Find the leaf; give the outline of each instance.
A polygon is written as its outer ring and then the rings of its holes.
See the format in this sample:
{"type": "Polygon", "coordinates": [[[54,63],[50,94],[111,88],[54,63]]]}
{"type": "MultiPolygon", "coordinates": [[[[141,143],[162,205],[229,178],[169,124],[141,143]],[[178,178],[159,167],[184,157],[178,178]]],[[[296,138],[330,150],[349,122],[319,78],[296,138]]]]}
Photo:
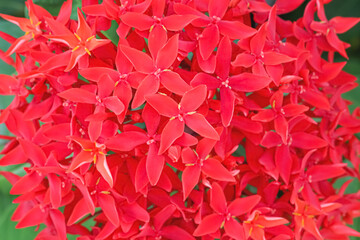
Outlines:
{"type": "Polygon", "coordinates": [[[108,30],[104,31],[100,31],[109,39],[117,46],[119,41],[119,37],[117,33],[116,32],[116,31],[118,27],[119,26],[115,20],[111,21],[111,26],[108,30]]]}

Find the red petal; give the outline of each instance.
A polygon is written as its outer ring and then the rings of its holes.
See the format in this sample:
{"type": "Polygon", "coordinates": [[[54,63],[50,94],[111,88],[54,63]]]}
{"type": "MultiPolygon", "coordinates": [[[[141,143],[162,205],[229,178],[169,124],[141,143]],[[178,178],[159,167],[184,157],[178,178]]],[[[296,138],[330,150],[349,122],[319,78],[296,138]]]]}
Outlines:
{"type": "Polygon", "coordinates": [[[279,147],[277,147],[275,154],[275,162],[281,176],[286,184],[289,184],[289,181],[291,173],[292,163],[292,159],[289,151],[289,147],[286,145],[282,145],[279,147]]]}
{"type": "Polygon", "coordinates": [[[246,53],[241,53],[237,55],[236,58],[232,64],[234,66],[241,66],[247,68],[248,68],[254,65],[256,61],[255,55],[254,57],[253,55],[246,53]]]}
{"type": "Polygon", "coordinates": [[[23,148],[19,145],[10,151],[5,154],[7,155],[2,156],[0,160],[0,166],[5,166],[19,164],[25,163],[28,158],[27,156],[22,149],[23,148]]]}
{"type": "Polygon", "coordinates": [[[161,236],[165,237],[166,239],[179,240],[195,240],[195,239],[192,235],[182,228],[178,227],[179,226],[169,225],[171,226],[166,226],[161,229],[161,236]]]}
{"type": "Polygon", "coordinates": [[[236,240],[242,240],[246,239],[244,230],[241,224],[234,219],[233,218],[229,218],[231,219],[225,221],[224,228],[225,231],[227,235],[236,240]]]}
{"type": "Polygon", "coordinates": [[[122,16],[121,15],[121,19],[125,24],[141,31],[144,31],[150,29],[150,28],[154,23],[154,19],[147,15],[139,13],[132,12],[128,12],[122,16]]]}
{"type": "Polygon", "coordinates": [[[169,15],[171,16],[167,16],[162,19],[162,23],[165,27],[167,30],[174,31],[179,31],[183,30],[183,28],[190,24],[194,19],[199,18],[195,15],[169,15]]]}
{"type": "Polygon", "coordinates": [[[108,75],[103,75],[97,83],[98,88],[97,93],[98,97],[101,99],[105,98],[106,97],[110,96],[114,89],[115,84],[111,77],[108,75]]]}
{"type": "Polygon", "coordinates": [[[214,182],[213,181],[212,187],[210,191],[210,205],[212,209],[216,212],[220,214],[224,214],[227,213],[227,204],[223,189],[221,187],[218,183],[214,182]]]}
{"type": "Polygon", "coordinates": [[[330,20],[331,25],[335,28],[336,33],[341,34],[346,32],[360,22],[360,18],[350,17],[344,17],[336,16],[330,20]]]}
{"type": "Polygon", "coordinates": [[[18,140],[25,154],[35,165],[40,166],[44,166],[47,158],[43,150],[37,145],[32,142],[19,138],[19,140],[18,140]]]}
{"type": "Polygon", "coordinates": [[[278,14],[282,14],[290,12],[294,10],[300,6],[304,1],[305,0],[296,0],[292,1],[284,0],[277,0],[276,3],[277,10],[278,14]]]}
{"type": "Polygon", "coordinates": [[[110,96],[110,97],[105,98],[104,97],[103,102],[107,108],[113,112],[117,115],[119,115],[124,111],[125,107],[123,103],[122,103],[118,97],[114,96],[110,96]]]}
{"type": "Polygon", "coordinates": [[[175,61],[178,54],[178,45],[179,45],[178,41],[179,35],[177,34],[173,36],[168,40],[168,41],[160,50],[158,53],[156,60],[156,66],[161,69],[168,69],[174,62],[175,61]]]}
{"type": "Polygon", "coordinates": [[[181,153],[182,161],[185,165],[188,164],[195,164],[197,162],[198,158],[195,153],[191,148],[187,147],[188,148],[183,148],[182,152],[181,153]]]}
{"type": "Polygon", "coordinates": [[[323,93],[322,93],[311,89],[307,90],[301,94],[300,95],[301,98],[308,103],[318,108],[328,110],[330,109],[330,104],[328,99],[323,93]]]}
{"type": "Polygon", "coordinates": [[[273,121],[276,115],[273,109],[266,109],[261,111],[255,115],[250,118],[253,120],[263,122],[268,122],[273,121]]]}
{"type": "Polygon", "coordinates": [[[28,174],[21,178],[15,183],[10,191],[10,194],[17,195],[18,195],[30,192],[31,191],[35,188],[38,187],[42,180],[43,180],[44,176],[40,176],[37,172],[32,172],[28,174]]]}
{"type": "Polygon", "coordinates": [[[64,91],[60,93],[58,93],[58,96],[73,102],[82,103],[95,104],[96,102],[96,95],[93,93],[84,89],[78,88],[71,88],[69,89],[64,91]]]}
{"type": "Polygon", "coordinates": [[[154,65],[153,61],[150,56],[143,52],[133,48],[123,45],[122,45],[118,47],[120,48],[120,49],[133,65],[137,71],[141,72],[142,73],[152,73],[154,70],[154,65]]]}
{"type": "Polygon", "coordinates": [[[105,180],[110,186],[112,189],[113,185],[113,178],[106,160],[106,156],[103,154],[97,154],[96,167],[96,168],[100,173],[105,180]]]}
{"type": "Polygon", "coordinates": [[[232,91],[227,87],[221,87],[220,89],[221,109],[221,117],[224,127],[228,127],[233,118],[235,102],[235,97],[232,91]]]}
{"type": "Polygon", "coordinates": [[[200,135],[204,137],[216,140],[219,140],[220,138],[219,134],[216,131],[205,118],[204,116],[198,113],[193,113],[195,114],[187,115],[185,117],[185,121],[187,126],[200,135]]]}
{"type": "Polygon", "coordinates": [[[291,134],[292,138],[292,142],[291,146],[300,148],[305,149],[313,149],[325,147],[329,144],[326,141],[321,138],[311,134],[303,132],[297,132],[291,134]]]}
{"type": "Polygon", "coordinates": [[[73,69],[78,62],[82,59],[84,59],[81,57],[88,58],[88,55],[84,48],[80,48],[72,52],[71,53],[70,59],[65,70],[63,71],[68,72],[73,69]]]}
{"type": "Polygon", "coordinates": [[[345,171],[342,167],[343,166],[333,165],[317,165],[310,167],[309,170],[308,169],[307,174],[312,182],[316,182],[325,180],[341,176],[342,175],[346,172],[345,171]]]}
{"type": "Polygon", "coordinates": [[[228,8],[230,1],[231,0],[225,0],[219,1],[215,0],[211,0],[209,1],[208,10],[210,18],[215,16],[220,18],[221,20],[225,14],[228,8]]]}
{"type": "Polygon", "coordinates": [[[70,135],[70,124],[68,123],[61,123],[63,124],[58,124],[51,127],[47,129],[43,132],[45,136],[49,138],[50,139],[62,142],[67,142],[70,140],[66,137],[70,135]]]}
{"type": "Polygon", "coordinates": [[[282,115],[278,115],[274,120],[274,126],[276,133],[277,133],[281,136],[283,143],[287,143],[288,139],[289,132],[288,134],[289,128],[288,123],[284,116],[282,115]]]}
{"type": "Polygon", "coordinates": [[[56,21],[62,23],[60,24],[66,25],[70,18],[72,10],[72,1],[70,0],[66,1],[62,4],[62,5],[58,15],[56,19],[56,21]]]}
{"type": "Polygon", "coordinates": [[[270,148],[275,147],[282,144],[283,143],[281,137],[276,132],[270,131],[266,131],[261,142],[261,145],[267,148],[270,148]]]}
{"type": "Polygon", "coordinates": [[[90,153],[92,152],[82,151],[74,157],[72,161],[68,170],[68,172],[72,171],[81,166],[87,163],[90,163],[94,161],[94,156],[90,153]]]}
{"type": "Polygon", "coordinates": [[[230,77],[229,81],[230,81],[229,85],[236,90],[246,92],[250,92],[257,91],[264,88],[268,86],[271,81],[272,81],[271,78],[265,76],[257,75],[249,73],[244,73],[230,77]]]}
{"type": "Polygon", "coordinates": [[[116,203],[113,197],[110,195],[102,193],[98,193],[98,196],[99,204],[101,208],[105,215],[114,226],[119,226],[120,221],[116,206],[116,203]]]}
{"type": "Polygon", "coordinates": [[[144,103],[146,97],[150,95],[154,94],[159,90],[160,82],[158,78],[154,75],[147,75],[140,84],[134,96],[134,97],[131,108],[137,108],[144,103]]]}
{"type": "Polygon", "coordinates": [[[77,11],[78,21],[78,27],[76,31],[76,32],[81,39],[84,40],[85,40],[92,36],[93,34],[91,29],[87,23],[82,12],[81,11],[79,7],[77,11]]]}
{"type": "Polygon", "coordinates": [[[218,160],[212,158],[208,158],[210,159],[205,160],[202,167],[202,171],[208,176],[214,179],[221,181],[235,182],[235,179],[231,174],[218,160]]]}
{"type": "Polygon", "coordinates": [[[146,104],[143,109],[142,113],[142,117],[145,123],[148,134],[151,136],[155,134],[159,125],[160,121],[160,116],[158,112],[152,107],[148,104],[146,104]]]}
{"type": "Polygon", "coordinates": [[[16,228],[22,228],[39,225],[39,224],[43,223],[46,217],[46,212],[43,211],[40,207],[40,205],[37,205],[31,209],[19,222],[16,226],[16,228]]]}
{"type": "Polygon", "coordinates": [[[305,112],[310,108],[308,107],[303,105],[293,104],[288,104],[284,106],[283,105],[284,115],[286,117],[290,117],[297,116],[305,112]]]}
{"type": "Polygon", "coordinates": [[[59,177],[54,174],[50,173],[52,174],[48,174],[49,185],[50,191],[50,196],[51,202],[54,208],[59,208],[61,203],[62,198],[61,191],[61,186],[62,182],[59,178],[59,177]]]}
{"type": "Polygon", "coordinates": [[[304,229],[309,232],[318,240],[322,240],[324,239],[321,235],[313,218],[305,217],[304,225],[304,229]]]}
{"type": "Polygon", "coordinates": [[[202,33],[202,37],[199,40],[199,48],[201,56],[204,60],[210,59],[209,58],[213,52],[219,41],[219,31],[217,25],[209,25],[211,26],[205,28],[202,33]]]}
{"type": "Polygon", "coordinates": [[[228,37],[223,37],[219,44],[219,46],[216,55],[216,74],[222,79],[227,79],[229,75],[230,70],[232,53],[232,49],[231,42],[228,37]]]}
{"type": "Polygon", "coordinates": [[[152,57],[155,59],[157,58],[159,50],[165,45],[168,39],[166,31],[165,31],[161,25],[155,25],[155,26],[150,33],[148,39],[148,46],[152,57]]]}
{"type": "Polygon", "coordinates": [[[214,73],[214,72],[216,68],[216,58],[214,54],[211,54],[209,58],[205,60],[202,57],[200,53],[199,49],[196,49],[196,59],[198,62],[199,67],[205,72],[210,74],[214,73]]]}
{"type": "Polygon", "coordinates": [[[163,130],[161,136],[161,140],[160,145],[159,154],[163,154],[173,143],[174,141],[183,135],[185,126],[184,122],[179,120],[180,119],[174,118],[176,119],[170,120],[168,121],[163,130]]]}
{"type": "Polygon", "coordinates": [[[148,154],[146,160],[146,169],[147,175],[149,179],[150,184],[154,186],[155,185],[157,184],[159,180],[164,166],[165,160],[164,156],[158,155],[158,148],[156,143],[152,143],[149,147],[148,154]]]}
{"type": "Polygon", "coordinates": [[[163,86],[170,91],[176,94],[181,95],[182,95],[187,91],[191,89],[189,85],[184,81],[178,73],[171,71],[162,71],[160,75],[160,80],[163,86]]]}
{"type": "Polygon", "coordinates": [[[199,72],[201,73],[197,73],[191,82],[191,86],[198,86],[203,84],[206,85],[209,90],[213,90],[219,87],[221,82],[216,78],[212,76],[205,73],[199,72]]]}
{"type": "Polygon", "coordinates": [[[256,30],[238,21],[229,21],[221,20],[217,24],[221,33],[222,34],[229,37],[231,39],[242,39],[250,37],[256,33],[256,30]]]}
{"type": "Polygon", "coordinates": [[[264,52],[264,56],[263,60],[265,65],[278,65],[278,64],[290,62],[296,60],[296,59],[280,53],[274,52],[264,52]]]}
{"type": "Polygon", "coordinates": [[[250,213],[255,206],[260,202],[261,198],[261,196],[257,195],[252,195],[252,196],[240,198],[237,198],[229,204],[228,209],[229,212],[234,216],[238,216],[242,215],[246,213],[250,213]]]}
{"type": "Polygon", "coordinates": [[[66,235],[66,231],[65,218],[63,214],[60,210],[56,209],[52,209],[51,211],[50,209],[50,214],[49,214],[55,228],[57,232],[58,236],[60,240],[65,240],[67,239],[66,235]]]}
{"type": "Polygon", "coordinates": [[[267,35],[267,30],[266,26],[269,26],[265,24],[263,24],[259,29],[255,36],[251,38],[250,45],[251,52],[257,56],[261,55],[262,52],[264,47],[267,35]]]}
{"type": "Polygon", "coordinates": [[[146,97],[147,102],[161,115],[168,117],[170,117],[177,116],[179,112],[178,105],[173,99],[167,96],[160,94],[155,94],[146,97]]]}
{"type": "Polygon", "coordinates": [[[72,212],[67,222],[67,225],[71,225],[78,221],[86,215],[90,213],[88,206],[84,198],[81,198],[76,204],[72,211],[72,212]]]}
{"type": "Polygon", "coordinates": [[[200,85],[186,92],[183,96],[180,103],[181,110],[185,112],[192,112],[198,109],[202,104],[205,100],[207,96],[207,89],[205,85],[200,85]]]}
{"type": "Polygon", "coordinates": [[[129,132],[124,132],[112,138],[111,138],[105,142],[105,145],[110,149],[121,151],[130,151],[136,147],[140,145],[145,143],[148,139],[148,137],[143,133],[136,131],[127,131],[129,132]]]}
{"type": "Polygon", "coordinates": [[[200,175],[201,171],[200,166],[196,165],[192,166],[185,167],[185,168],[182,174],[182,179],[183,197],[184,201],[189,196],[191,192],[194,188],[199,182],[200,175]]]}
{"type": "Polygon", "coordinates": [[[216,232],[221,226],[221,225],[224,220],[223,216],[220,215],[216,213],[214,213],[203,218],[198,226],[195,230],[193,234],[195,236],[201,236],[216,232]]]}
{"type": "Polygon", "coordinates": [[[256,122],[248,118],[241,116],[237,115],[235,116],[234,116],[232,121],[231,124],[235,127],[241,130],[241,131],[253,133],[257,134],[262,133],[263,129],[262,123],[256,122]]]}
{"type": "Polygon", "coordinates": [[[289,223],[289,221],[281,217],[274,217],[262,216],[258,218],[257,223],[265,227],[269,228],[281,225],[285,225],[285,224],[289,223]]]}

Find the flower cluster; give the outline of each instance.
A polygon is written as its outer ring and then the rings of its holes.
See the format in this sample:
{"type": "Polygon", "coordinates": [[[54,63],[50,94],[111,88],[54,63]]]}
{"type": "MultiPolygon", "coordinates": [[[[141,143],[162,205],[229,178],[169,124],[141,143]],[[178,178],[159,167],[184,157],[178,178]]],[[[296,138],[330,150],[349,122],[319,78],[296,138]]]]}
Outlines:
{"type": "Polygon", "coordinates": [[[65,1],[57,17],[53,16],[41,7],[28,0],[26,4],[29,18],[21,18],[0,14],[2,18],[19,26],[25,34],[17,39],[1,31],[0,37],[12,44],[6,53],[0,52],[0,58],[16,68],[16,76],[0,75],[0,95],[14,95],[12,103],[1,111],[0,123],[4,123],[12,135],[0,137],[8,141],[1,153],[0,166],[24,164],[25,174],[21,176],[5,171],[0,172],[13,186],[10,193],[18,196],[14,202],[19,204],[12,218],[19,228],[44,225],[36,239],[67,239],[68,235],[79,235],[78,240],[105,239],[234,239],[238,240],[289,239],[347,239],[360,234],[348,226],[360,213],[359,193],[349,193],[345,190],[354,177],[359,179],[360,143],[355,134],[360,132],[360,109],[348,110],[349,102],[340,96],[357,86],[355,77],[343,71],[346,61],[333,61],[348,58],[345,49],[350,46],[337,37],[359,22],[359,18],[336,17],[327,20],[323,6],[332,0],[308,0],[303,16],[294,22],[282,19],[281,15],[299,7],[305,0],[279,0],[272,6],[262,0],[102,0],[86,0],[77,12],[77,20],[70,19],[73,1],[65,1]],[[334,186],[336,180],[349,178],[338,190],[334,186]]]}

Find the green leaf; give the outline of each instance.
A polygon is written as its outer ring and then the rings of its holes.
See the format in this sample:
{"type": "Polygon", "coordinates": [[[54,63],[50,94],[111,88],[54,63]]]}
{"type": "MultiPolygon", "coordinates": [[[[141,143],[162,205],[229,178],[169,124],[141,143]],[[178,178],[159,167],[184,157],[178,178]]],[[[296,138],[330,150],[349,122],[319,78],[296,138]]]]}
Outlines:
{"type": "Polygon", "coordinates": [[[106,31],[100,31],[109,39],[117,46],[119,41],[119,37],[117,33],[116,32],[116,31],[118,27],[119,26],[115,20],[114,19],[111,23],[111,27],[106,31]]]}

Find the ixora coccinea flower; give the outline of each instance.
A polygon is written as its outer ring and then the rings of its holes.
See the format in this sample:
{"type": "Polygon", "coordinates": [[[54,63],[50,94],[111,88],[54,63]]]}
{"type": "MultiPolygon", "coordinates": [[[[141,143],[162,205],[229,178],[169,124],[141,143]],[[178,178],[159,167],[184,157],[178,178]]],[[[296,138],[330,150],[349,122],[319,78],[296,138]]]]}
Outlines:
{"type": "Polygon", "coordinates": [[[0,153],[0,174],[13,185],[9,193],[19,196],[13,201],[18,205],[12,217],[18,228],[37,226],[37,239],[67,239],[72,235],[81,240],[124,239],[168,239],[172,240],[217,239],[253,240],[276,239],[347,239],[351,236],[360,237],[360,233],[349,227],[359,215],[359,189],[350,192],[349,184],[359,178],[360,142],[356,135],[360,130],[360,110],[349,111],[350,102],[340,96],[357,86],[356,77],[344,72],[349,45],[337,37],[357,24],[360,18],[335,17],[328,20],[324,9],[331,0],[290,1],[280,0],[271,5],[261,0],[188,1],[152,0],[94,0],[82,1],[82,7],[74,10],[72,0],[64,1],[57,16],[27,0],[28,18],[21,18],[0,14],[2,18],[19,26],[25,34],[17,39],[2,31],[0,37],[11,44],[7,52],[0,52],[0,58],[17,69],[14,75],[0,74],[0,94],[14,96],[13,102],[0,112],[0,123],[5,125],[10,134],[0,136],[5,143],[0,153]],[[302,4],[306,5],[303,16],[294,22],[282,19],[282,14],[293,11],[302,4]],[[9,165],[22,165],[23,175],[6,170],[9,165]]]}

